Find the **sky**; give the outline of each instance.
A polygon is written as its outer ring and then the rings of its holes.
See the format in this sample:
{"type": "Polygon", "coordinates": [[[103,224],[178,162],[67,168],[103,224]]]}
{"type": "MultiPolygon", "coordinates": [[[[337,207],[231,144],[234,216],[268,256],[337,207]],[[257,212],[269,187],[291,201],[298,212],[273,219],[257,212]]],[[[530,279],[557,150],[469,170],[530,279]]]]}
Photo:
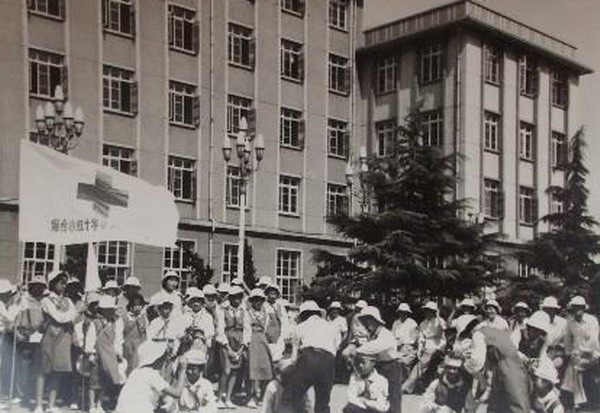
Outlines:
{"type": "MultiPolygon", "coordinates": [[[[590,191],[589,208],[591,214],[600,222],[600,168],[600,107],[600,48],[598,44],[600,40],[600,0],[479,0],[480,3],[573,45],[577,47],[576,60],[598,72],[580,78],[579,120],[586,129],[586,138],[588,146],[587,165],[591,172],[587,183],[590,191]],[[594,101],[595,96],[598,100],[594,101]]],[[[365,0],[365,29],[438,6],[452,2],[452,0],[365,0]]]]}

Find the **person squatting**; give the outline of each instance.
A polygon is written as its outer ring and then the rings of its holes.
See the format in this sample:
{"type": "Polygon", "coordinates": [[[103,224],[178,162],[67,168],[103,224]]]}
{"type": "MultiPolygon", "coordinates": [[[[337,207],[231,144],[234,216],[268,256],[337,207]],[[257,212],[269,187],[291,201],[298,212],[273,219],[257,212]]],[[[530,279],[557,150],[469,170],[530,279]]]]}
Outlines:
{"type": "Polygon", "coordinates": [[[588,305],[582,296],[574,296],[564,310],[555,297],[546,297],[534,312],[532,303],[516,302],[507,320],[498,301],[492,299],[476,304],[472,298],[463,299],[447,317],[443,317],[437,303],[430,300],[413,312],[409,303],[399,303],[390,329],[377,308],[362,300],[343,303],[332,301],[323,309],[313,300],[303,301],[298,308],[281,298],[280,288],[268,277],[262,277],[252,291],[238,278],[227,284],[188,287],[184,294],[179,293],[179,275],[171,270],[163,276],[161,290],[145,300],[139,279],[130,275],[121,286],[109,279],[99,291],[83,292],[79,280],[57,270],[44,276],[35,276],[19,289],[0,278],[0,394],[3,398],[0,410],[19,402],[37,413],[55,413],[66,407],[97,413],[112,410],[118,413],[177,412],[215,412],[243,405],[267,413],[329,413],[333,383],[347,383],[344,413],[401,413],[403,394],[420,394],[419,410],[424,413],[476,412],[559,413],[598,406],[598,376],[600,353],[598,320],[586,311],[588,305]]]}

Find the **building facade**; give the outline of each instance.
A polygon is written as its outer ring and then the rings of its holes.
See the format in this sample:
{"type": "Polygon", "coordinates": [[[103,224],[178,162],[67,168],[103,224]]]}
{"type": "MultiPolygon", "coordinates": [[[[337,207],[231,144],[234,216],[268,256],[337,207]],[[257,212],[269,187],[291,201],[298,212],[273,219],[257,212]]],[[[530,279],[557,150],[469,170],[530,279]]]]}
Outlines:
{"type": "MultiPolygon", "coordinates": [[[[425,141],[449,153],[456,152],[462,155],[456,167],[460,182],[457,188],[457,197],[469,200],[471,217],[487,220],[487,231],[502,233],[499,250],[506,251],[549,229],[539,218],[562,207],[547,189],[564,185],[565,176],[563,168],[568,156],[568,140],[580,127],[577,108],[580,77],[592,71],[575,60],[576,47],[470,0],[463,0],[367,30],[364,39],[357,51],[357,64],[360,80],[357,120],[360,139],[371,154],[385,155],[395,126],[416,109],[420,111],[425,141]]],[[[526,277],[531,269],[517,262],[509,262],[509,269],[526,277]]]]}
{"type": "Polygon", "coordinates": [[[132,174],[153,184],[166,186],[175,196],[180,214],[179,235],[181,248],[163,249],[116,240],[95,244],[100,268],[119,282],[133,274],[141,278],[146,292],[158,290],[162,273],[171,268],[185,276],[185,249],[196,251],[214,271],[214,281],[228,281],[235,273],[237,254],[237,233],[240,207],[245,210],[248,236],[258,274],[274,277],[282,288],[285,297],[293,301],[300,285],[308,283],[315,272],[310,250],[324,247],[341,252],[350,244],[336,236],[326,220],[327,213],[348,204],[345,169],[352,150],[355,125],[354,53],[362,24],[362,0],[287,0],[267,1],[239,0],[32,0],[1,2],[2,32],[0,47],[3,58],[0,81],[3,92],[0,115],[3,134],[0,144],[0,276],[20,282],[35,273],[47,273],[65,259],[66,248],[37,242],[18,242],[18,155],[20,139],[40,140],[35,131],[35,109],[53,98],[55,87],[61,85],[70,101],[82,107],[86,121],[83,137],[69,154],[132,174]],[[239,119],[247,118],[250,135],[263,134],[266,145],[265,157],[249,181],[247,206],[240,205],[239,169],[223,160],[222,148],[225,137],[234,145],[239,119]]]}

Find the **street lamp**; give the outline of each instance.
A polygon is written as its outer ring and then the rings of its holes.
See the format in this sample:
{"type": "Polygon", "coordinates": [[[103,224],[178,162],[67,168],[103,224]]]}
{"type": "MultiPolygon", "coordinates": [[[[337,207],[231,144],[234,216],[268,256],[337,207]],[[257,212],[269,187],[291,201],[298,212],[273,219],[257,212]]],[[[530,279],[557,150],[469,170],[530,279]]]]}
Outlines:
{"type": "Polygon", "coordinates": [[[85,123],[83,112],[79,106],[74,111],[70,102],[65,100],[62,87],[58,85],[55,90],[53,102],[47,102],[44,106],[38,105],[36,109],[35,121],[40,143],[47,145],[60,152],[66,154],[77,145],[82,134],[85,123]]]}
{"type": "MultiPolygon", "coordinates": [[[[247,185],[251,175],[258,167],[264,156],[265,149],[264,138],[260,133],[255,137],[252,135],[248,134],[248,126],[246,118],[242,117],[238,123],[235,147],[237,157],[239,162],[238,166],[239,172],[240,194],[240,210],[239,219],[237,276],[243,278],[244,272],[244,256],[245,234],[245,210],[247,194],[247,185]],[[256,161],[256,169],[253,168],[252,159],[252,154],[253,150],[256,161]]],[[[230,162],[233,148],[230,137],[226,134],[224,138],[222,150],[224,159],[227,165],[230,162]]]]}

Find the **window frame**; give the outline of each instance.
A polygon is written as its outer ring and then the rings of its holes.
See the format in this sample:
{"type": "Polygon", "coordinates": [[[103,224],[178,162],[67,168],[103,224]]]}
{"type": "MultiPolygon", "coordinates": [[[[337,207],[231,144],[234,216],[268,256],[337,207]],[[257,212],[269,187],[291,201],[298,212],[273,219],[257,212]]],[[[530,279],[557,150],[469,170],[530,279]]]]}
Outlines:
{"type": "Polygon", "coordinates": [[[531,187],[525,186],[519,186],[519,225],[530,226],[534,226],[537,219],[537,206],[535,194],[535,189],[531,187]]]}
{"type": "Polygon", "coordinates": [[[328,62],[328,91],[337,94],[344,96],[348,96],[351,88],[350,81],[350,59],[347,57],[333,53],[329,53],[328,62]]]}
{"type": "Polygon", "coordinates": [[[397,55],[393,54],[385,54],[377,57],[376,64],[376,92],[379,96],[397,91],[397,84],[399,76],[399,59],[397,55]]]}
{"type": "Polygon", "coordinates": [[[287,107],[282,107],[280,110],[280,124],[279,143],[281,147],[290,149],[303,150],[304,146],[304,120],[302,111],[287,107]]]}
{"type": "Polygon", "coordinates": [[[64,21],[66,16],[65,0],[28,0],[27,5],[28,13],[34,15],[59,21],[64,21]],[[50,13],[48,4],[53,1],[56,3],[57,14],[50,13]],[[42,7],[38,6],[43,2],[46,6],[45,7],[46,10],[41,10],[42,7]]]}
{"type": "Polygon", "coordinates": [[[194,129],[198,128],[200,116],[199,109],[199,97],[197,91],[198,89],[196,85],[171,79],[169,82],[169,98],[168,102],[169,116],[169,122],[171,125],[194,129]],[[182,113],[178,115],[177,109],[180,104],[182,113]],[[187,105],[191,106],[189,109],[187,105]]]}
{"type": "Polygon", "coordinates": [[[135,150],[132,148],[113,144],[104,142],[102,146],[102,165],[132,176],[136,176],[135,170],[137,166],[137,162],[135,156],[135,150]],[[131,156],[126,156],[125,154],[129,154],[131,156]]]}
{"type": "Polygon", "coordinates": [[[350,213],[350,204],[349,189],[348,185],[328,181],[326,189],[327,200],[326,209],[326,216],[349,215],[350,213]]]}
{"type": "Polygon", "coordinates": [[[46,277],[48,273],[54,270],[55,259],[58,251],[55,244],[39,242],[31,242],[27,241],[22,243],[21,262],[21,279],[26,284],[36,275],[40,275],[46,277]],[[27,256],[28,251],[32,251],[31,256],[27,256]],[[39,250],[42,254],[37,254],[39,250]]]}
{"type": "Polygon", "coordinates": [[[280,0],[280,6],[282,11],[303,18],[306,10],[306,5],[305,0],[280,0]]]}
{"type": "Polygon", "coordinates": [[[107,64],[103,64],[102,71],[102,99],[103,111],[128,116],[135,116],[137,113],[137,101],[138,97],[137,84],[135,73],[133,70],[107,64]],[[118,107],[115,107],[114,102],[118,100],[118,107]],[[115,93],[117,94],[117,99],[113,98],[115,93]],[[108,97],[106,94],[108,91],[108,97]],[[107,100],[109,105],[107,106],[107,100]],[[130,106],[127,108],[124,106],[130,106]]]}
{"type": "Polygon", "coordinates": [[[551,155],[552,167],[555,169],[564,169],[568,163],[569,159],[569,144],[565,133],[560,132],[556,131],[551,131],[551,155]],[[559,137],[562,139],[557,139],[559,137]]]}
{"type": "Polygon", "coordinates": [[[167,188],[173,195],[176,202],[189,203],[193,204],[196,202],[197,194],[196,184],[197,176],[197,160],[195,159],[169,154],[168,159],[167,188]],[[185,196],[186,192],[185,188],[186,184],[189,185],[189,196],[185,196]],[[177,160],[180,165],[173,165],[177,160]]]}
{"type": "Polygon", "coordinates": [[[524,121],[520,121],[519,132],[519,156],[520,160],[528,162],[535,162],[536,158],[535,154],[536,150],[536,135],[535,125],[524,121]]]}
{"type": "MultiPolygon", "coordinates": [[[[243,186],[240,167],[233,165],[227,165],[226,175],[225,198],[225,204],[227,208],[240,209],[241,205],[241,198],[243,186]],[[237,190],[237,196],[234,195],[237,190]]],[[[249,209],[248,197],[246,195],[244,209],[247,210],[249,209]]]]}
{"type": "Polygon", "coordinates": [[[239,121],[244,116],[250,125],[250,116],[253,115],[254,108],[253,105],[253,99],[243,96],[231,94],[227,94],[227,134],[233,137],[238,133],[239,121]],[[237,122],[234,123],[237,117],[237,122]]]}
{"type": "Polygon", "coordinates": [[[301,182],[301,177],[287,174],[280,174],[278,182],[278,214],[286,216],[299,217],[300,213],[301,182]],[[289,205],[286,208],[285,205],[289,205]]]}
{"type": "Polygon", "coordinates": [[[498,86],[502,84],[503,80],[503,72],[502,68],[503,56],[503,51],[499,46],[492,44],[484,44],[484,78],[486,83],[498,86]]]}
{"type": "Polygon", "coordinates": [[[163,258],[162,271],[163,275],[170,271],[176,272],[180,277],[179,289],[181,293],[185,293],[185,292],[189,286],[190,281],[191,269],[185,266],[186,256],[189,253],[190,249],[181,248],[183,244],[192,244],[191,252],[197,252],[197,240],[191,239],[177,239],[176,241],[176,248],[167,247],[163,248],[163,258]],[[175,260],[179,262],[179,266],[173,266],[175,260]],[[169,261],[171,265],[167,265],[169,261]]]}
{"type": "Polygon", "coordinates": [[[431,147],[443,148],[444,144],[444,115],[442,110],[435,110],[422,113],[421,116],[421,129],[424,146],[431,147]],[[432,133],[434,130],[434,126],[437,133],[436,139],[438,144],[432,145],[432,133]]]}
{"type": "Polygon", "coordinates": [[[501,153],[502,146],[501,141],[501,115],[497,113],[490,111],[484,111],[484,150],[490,152],[498,154],[501,153]]]}
{"type": "Polygon", "coordinates": [[[396,136],[397,122],[395,118],[394,119],[390,119],[379,121],[375,123],[375,131],[377,147],[377,151],[376,152],[379,157],[383,157],[388,156],[393,154],[394,150],[395,138],[396,136]]]}
{"type": "Polygon", "coordinates": [[[564,70],[554,69],[551,76],[551,95],[552,105],[557,108],[564,109],[568,108],[569,104],[569,77],[568,73],[564,70]]]}
{"type": "Polygon", "coordinates": [[[537,97],[539,90],[539,84],[538,63],[536,58],[528,54],[522,54],[518,59],[519,89],[520,95],[531,98],[537,97]]]}
{"type": "Polygon", "coordinates": [[[275,280],[281,291],[281,297],[287,299],[291,304],[297,304],[303,283],[303,267],[302,263],[303,255],[303,251],[294,249],[282,248],[277,248],[276,252],[275,269],[275,280]],[[284,257],[284,254],[288,254],[288,258],[284,257]]]}
{"type": "Polygon", "coordinates": [[[235,243],[225,242],[223,244],[223,250],[221,272],[221,283],[229,283],[237,277],[237,268],[238,260],[239,244],[235,243]],[[229,271],[225,271],[225,263],[229,267],[229,271]],[[235,252],[228,256],[228,251],[235,252]]]}
{"type": "Polygon", "coordinates": [[[199,51],[199,23],[197,19],[197,10],[172,3],[168,5],[168,31],[169,49],[174,51],[192,55],[197,55],[199,51]],[[189,47],[186,47],[186,33],[189,29],[189,47]],[[178,42],[178,35],[180,31],[182,41],[178,42]]]}
{"type": "Polygon", "coordinates": [[[228,64],[249,70],[254,70],[255,64],[255,32],[253,28],[234,22],[228,22],[227,51],[227,58],[228,64]],[[239,50],[239,56],[235,53],[238,48],[239,50]]]}
{"type": "Polygon", "coordinates": [[[348,4],[347,0],[329,0],[328,15],[328,24],[330,28],[344,32],[348,32],[348,25],[349,11],[348,4]]]}
{"type": "Polygon", "coordinates": [[[304,79],[304,48],[303,44],[283,37],[280,42],[281,78],[292,82],[303,83],[304,79]],[[293,58],[298,60],[296,70],[294,70],[293,58]]]}
{"type": "Polygon", "coordinates": [[[134,1],[130,0],[102,0],[102,26],[104,32],[131,39],[135,39],[136,29],[135,13],[136,13],[134,1]],[[126,12],[130,31],[125,31],[123,27],[126,18],[122,16],[126,12]],[[118,15],[116,21],[113,21],[115,9],[118,15]]]}
{"type": "Polygon", "coordinates": [[[445,52],[443,42],[431,42],[420,47],[418,52],[419,60],[418,77],[419,75],[419,83],[423,85],[437,82],[442,80],[444,76],[444,69],[445,52]],[[427,66],[429,70],[424,70],[427,66]],[[425,76],[425,72],[427,72],[427,76],[425,76]]]}
{"type": "Polygon", "coordinates": [[[98,258],[98,270],[101,271],[114,270],[115,274],[107,274],[108,280],[112,279],[116,281],[119,286],[123,285],[126,278],[131,274],[132,268],[132,244],[129,242],[121,240],[115,240],[113,241],[103,241],[95,243],[96,255],[98,258]],[[115,263],[109,262],[109,259],[112,254],[109,251],[112,245],[114,245],[116,249],[114,256],[115,256],[115,263]],[[121,253],[123,248],[125,248],[125,264],[121,263],[121,253]],[[105,246],[106,250],[106,256],[104,260],[102,258],[102,246],[105,246]]]}
{"type": "Polygon", "coordinates": [[[329,157],[341,159],[348,159],[350,150],[350,136],[349,123],[348,121],[334,118],[327,118],[327,153],[329,157]]]}
{"type": "Polygon", "coordinates": [[[37,99],[46,100],[54,100],[54,93],[57,86],[62,86],[64,95],[67,96],[68,86],[68,72],[64,55],[53,51],[30,47],[28,49],[29,79],[29,96],[37,99]],[[40,92],[40,85],[47,82],[48,93],[40,92]],[[35,85],[36,92],[34,90],[34,77],[36,78],[35,85]]]}
{"type": "Polygon", "coordinates": [[[486,218],[491,219],[500,219],[502,216],[502,207],[501,203],[502,195],[502,188],[501,183],[499,180],[491,178],[484,178],[484,194],[483,211],[486,218]]]}

